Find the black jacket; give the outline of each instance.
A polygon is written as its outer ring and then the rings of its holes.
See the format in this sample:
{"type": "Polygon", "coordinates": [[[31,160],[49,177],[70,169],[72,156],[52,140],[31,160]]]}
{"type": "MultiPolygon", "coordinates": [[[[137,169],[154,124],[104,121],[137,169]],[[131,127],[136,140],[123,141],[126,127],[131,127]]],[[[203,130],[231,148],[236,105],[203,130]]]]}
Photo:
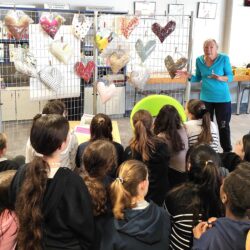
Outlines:
{"type": "Polygon", "coordinates": [[[125,220],[117,220],[114,218],[110,218],[108,222],[105,224],[105,228],[101,244],[101,250],[151,250],[155,249],[160,250],[164,250],[168,249],[169,245],[170,225],[170,219],[168,213],[164,209],[159,207],[151,201],[149,205],[146,209],[132,210],[130,209],[125,212],[125,220]]]}
{"type": "MultiPolygon", "coordinates": [[[[170,158],[170,154],[167,145],[163,142],[161,142],[156,145],[156,151],[151,153],[151,157],[148,162],[143,162],[148,166],[149,174],[149,188],[148,193],[146,197],[147,200],[151,200],[153,201],[161,207],[163,203],[166,195],[169,189],[168,172],[170,158]]],[[[141,154],[136,152],[134,156],[132,156],[132,152],[130,147],[125,148],[124,156],[124,160],[134,159],[142,161],[142,157],[141,154]]]]}
{"type": "MultiPolygon", "coordinates": [[[[45,250],[53,250],[57,249],[64,250],[88,250],[94,241],[94,225],[92,209],[90,197],[87,189],[81,177],[76,174],[67,168],[60,167],[52,179],[48,179],[42,206],[43,222],[43,246],[45,250]]],[[[18,171],[11,184],[10,193],[11,201],[15,202],[17,196],[20,190],[20,188],[25,177],[25,172],[27,165],[23,165],[18,171]]]]}

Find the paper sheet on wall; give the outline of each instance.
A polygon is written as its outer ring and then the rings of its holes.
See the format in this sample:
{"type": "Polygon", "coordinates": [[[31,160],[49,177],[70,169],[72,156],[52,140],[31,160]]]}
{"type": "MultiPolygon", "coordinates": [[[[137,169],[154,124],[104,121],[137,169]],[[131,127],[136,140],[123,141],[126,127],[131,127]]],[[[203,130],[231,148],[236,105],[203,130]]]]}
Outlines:
{"type": "Polygon", "coordinates": [[[33,24],[29,26],[29,47],[31,52],[33,53],[37,60],[37,70],[39,71],[49,65],[50,65],[50,60],[52,66],[57,68],[62,74],[62,81],[58,90],[56,91],[51,90],[47,87],[37,78],[30,78],[30,96],[31,100],[43,100],[76,97],[80,96],[80,78],[75,74],[74,67],[75,63],[80,60],[80,41],[72,34],[72,25],[65,25],[61,26],[54,39],[54,40],[43,31],[39,24],[33,24]],[[57,40],[61,40],[62,37],[63,42],[67,43],[71,46],[73,50],[73,54],[66,65],[53,56],[49,50],[51,43],[57,40]]]}

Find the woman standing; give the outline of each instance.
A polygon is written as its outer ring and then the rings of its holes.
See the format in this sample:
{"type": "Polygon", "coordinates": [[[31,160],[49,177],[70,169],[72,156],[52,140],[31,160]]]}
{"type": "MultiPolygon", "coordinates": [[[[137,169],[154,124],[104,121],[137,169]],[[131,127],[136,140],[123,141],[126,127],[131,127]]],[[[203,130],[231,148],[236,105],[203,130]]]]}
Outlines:
{"type": "Polygon", "coordinates": [[[196,74],[191,76],[188,72],[178,72],[179,75],[183,75],[189,78],[193,82],[198,82],[202,81],[202,84],[200,98],[205,104],[210,113],[211,119],[212,121],[215,112],[215,114],[219,130],[220,140],[221,147],[223,148],[224,152],[228,152],[232,150],[230,134],[230,127],[229,125],[231,117],[231,100],[229,88],[227,83],[232,82],[233,76],[230,62],[228,56],[224,54],[218,52],[218,46],[217,42],[213,39],[209,39],[204,42],[203,48],[204,50],[204,55],[200,56],[196,59],[196,74]]]}

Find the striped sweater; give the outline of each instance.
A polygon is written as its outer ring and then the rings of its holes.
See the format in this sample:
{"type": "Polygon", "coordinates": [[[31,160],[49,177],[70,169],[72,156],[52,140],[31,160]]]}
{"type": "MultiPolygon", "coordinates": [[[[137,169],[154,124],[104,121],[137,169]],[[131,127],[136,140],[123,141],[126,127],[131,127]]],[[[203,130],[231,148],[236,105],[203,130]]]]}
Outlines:
{"type": "MultiPolygon", "coordinates": [[[[185,122],[185,126],[187,133],[189,145],[189,147],[197,143],[198,139],[198,137],[202,131],[202,120],[200,119],[198,120],[192,120],[185,122]]],[[[219,140],[219,136],[218,129],[215,123],[211,121],[211,129],[212,139],[213,139],[210,145],[216,152],[219,152],[219,146],[220,148],[219,140]]]]}

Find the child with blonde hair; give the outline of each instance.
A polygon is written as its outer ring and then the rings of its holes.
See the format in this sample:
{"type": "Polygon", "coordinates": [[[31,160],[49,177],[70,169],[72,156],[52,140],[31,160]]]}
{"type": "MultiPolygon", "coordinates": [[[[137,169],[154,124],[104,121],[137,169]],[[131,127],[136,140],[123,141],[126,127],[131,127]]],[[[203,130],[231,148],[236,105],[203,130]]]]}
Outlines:
{"type": "Polygon", "coordinates": [[[170,223],[170,219],[168,213],[153,202],[147,202],[145,199],[149,186],[147,166],[143,162],[135,160],[130,160],[125,162],[120,166],[117,179],[111,184],[110,193],[113,210],[114,218],[112,218],[105,224],[105,228],[101,246],[101,250],[112,249],[120,250],[139,249],[147,250],[152,249],[162,250],[168,249],[169,245],[170,223]]]}

